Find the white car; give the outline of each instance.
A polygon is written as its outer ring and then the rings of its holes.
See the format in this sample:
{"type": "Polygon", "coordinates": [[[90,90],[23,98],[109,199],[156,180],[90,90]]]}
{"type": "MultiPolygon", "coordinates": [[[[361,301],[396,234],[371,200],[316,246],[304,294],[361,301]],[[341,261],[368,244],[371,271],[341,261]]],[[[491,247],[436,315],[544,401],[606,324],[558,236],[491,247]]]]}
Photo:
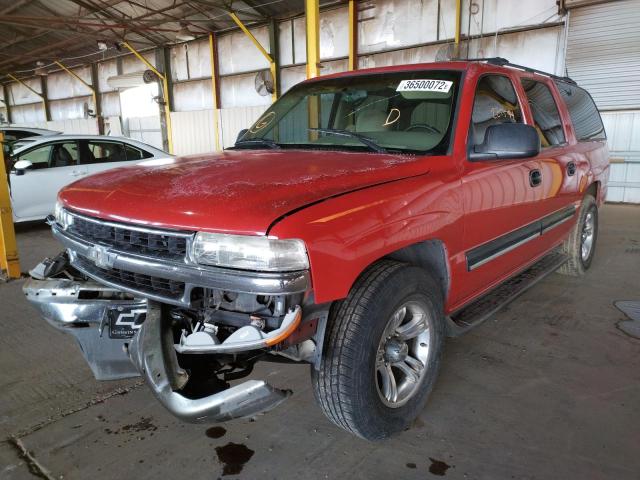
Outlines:
{"type": "Polygon", "coordinates": [[[30,221],[43,219],[53,212],[59,190],[82,177],[106,170],[150,159],[163,159],[173,157],[166,152],[141,142],[127,138],[106,136],[86,135],[51,135],[25,138],[15,142],[10,160],[10,185],[14,222],[30,221]]]}

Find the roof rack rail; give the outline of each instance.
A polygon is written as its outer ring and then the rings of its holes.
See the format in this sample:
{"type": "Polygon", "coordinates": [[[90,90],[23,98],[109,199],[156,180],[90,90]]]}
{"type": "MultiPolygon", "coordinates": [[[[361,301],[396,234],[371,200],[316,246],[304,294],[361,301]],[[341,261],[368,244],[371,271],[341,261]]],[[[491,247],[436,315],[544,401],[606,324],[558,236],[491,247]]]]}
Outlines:
{"type": "Polygon", "coordinates": [[[467,61],[481,62],[485,62],[493,65],[502,66],[507,66],[519,69],[527,72],[545,75],[557,80],[563,81],[574,85],[578,85],[574,80],[567,76],[560,76],[536,69],[529,67],[517,64],[511,63],[508,59],[501,57],[487,57],[485,58],[476,58],[464,59],[467,61]]]}

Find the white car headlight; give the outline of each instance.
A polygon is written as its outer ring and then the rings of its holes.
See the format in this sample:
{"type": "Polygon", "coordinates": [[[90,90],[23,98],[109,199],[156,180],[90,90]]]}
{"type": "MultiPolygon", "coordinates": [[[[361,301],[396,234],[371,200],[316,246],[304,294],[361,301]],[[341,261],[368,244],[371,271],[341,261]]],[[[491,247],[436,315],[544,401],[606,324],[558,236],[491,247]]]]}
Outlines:
{"type": "Polygon", "coordinates": [[[309,263],[306,248],[302,240],[294,239],[274,239],[266,237],[198,232],[192,247],[192,257],[195,262],[207,265],[240,269],[262,271],[289,271],[304,270],[309,268],[309,263]]]}
{"type": "Polygon", "coordinates": [[[65,231],[69,226],[73,224],[73,216],[68,213],[64,208],[61,202],[57,201],[55,205],[54,216],[57,224],[61,226],[65,231]]]}

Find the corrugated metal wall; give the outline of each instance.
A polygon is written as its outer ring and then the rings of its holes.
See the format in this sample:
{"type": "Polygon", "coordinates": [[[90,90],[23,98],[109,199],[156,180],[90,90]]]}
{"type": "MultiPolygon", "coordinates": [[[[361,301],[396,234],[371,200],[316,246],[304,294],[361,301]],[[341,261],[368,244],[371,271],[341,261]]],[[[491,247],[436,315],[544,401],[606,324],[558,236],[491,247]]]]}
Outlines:
{"type": "Polygon", "coordinates": [[[569,75],[590,92],[600,110],[611,110],[640,108],[640,0],[620,0],[615,2],[577,8],[570,11],[566,59],[566,68],[569,75]]]}
{"type": "Polygon", "coordinates": [[[98,134],[98,126],[96,118],[82,119],[70,119],[51,121],[41,121],[21,123],[20,121],[12,125],[21,126],[25,126],[48,129],[61,132],[65,134],[89,134],[94,135],[98,134]]]}
{"type": "Polygon", "coordinates": [[[640,111],[632,109],[640,109],[640,22],[640,0],[618,0],[618,1],[572,8],[569,15],[566,60],[566,69],[569,75],[590,92],[602,114],[612,158],[610,181],[607,200],[615,202],[640,203],[640,111]]]}
{"type": "MultiPolygon", "coordinates": [[[[213,123],[213,109],[202,110],[170,113],[172,117],[174,150],[177,155],[185,155],[215,151],[215,143],[213,123]]],[[[225,108],[217,111],[220,128],[220,140],[222,149],[232,146],[235,142],[238,132],[254,123],[262,113],[266,110],[267,106],[225,108]]]]}
{"type": "Polygon", "coordinates": [[[608,142],[610,150],[611,170],[607,200],[614,202],[640,203],[640,111],[622,111],[620,112],[603,112],[602,116],[608,136],[608,142]]]}

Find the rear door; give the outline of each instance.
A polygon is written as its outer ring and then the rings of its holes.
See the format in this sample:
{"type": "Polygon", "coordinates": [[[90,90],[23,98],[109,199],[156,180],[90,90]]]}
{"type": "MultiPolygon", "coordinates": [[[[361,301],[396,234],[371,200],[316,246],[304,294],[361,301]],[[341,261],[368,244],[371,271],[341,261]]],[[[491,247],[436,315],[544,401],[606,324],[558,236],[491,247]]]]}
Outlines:
{"type": "Polygon", "coordinates": [[[125,165],[132,164],[141,159],[142,153],[139,149],[133,149],[121,141],[101,140],[86,140],[82,142],[82,155],[81,160],[82,164],[87,170],[88,175],[125,165]]]}
{"type": "Polygon", "coordinates": [[[58,193],[60,189],[78,179],[81,175],[78,164],[79,158],[79,149],[76,141],[66,141],[41,144],[18,155],[16,160],[29,160],[32,164],[31,168],[20,172],[12,171],[10,175],[12,204],[15,218],[20,221],[42,219],[53,212],[58,193]]]}
{"type": "MultiPolygon", "coordinates": [[[[541,163],[536,159],[509,159],[485,161],[470,161],[464,161],[464,172],[462,178],[465,218],[465,258],[461,259],[466,265],[465,279],[461,288],[461,302],[473,297],[495,285],[523,266],[540,252],[539,239],[539,220],[542,215],[540,202],[543,197],[541,163]]],[[[483,142],[485,132],[489,126],[501,123],[524,123],[522,91],[516,88],[517,74],[485,73],[479,77],[476,84],[471,123],[467,143],[468,151],[483,142]]]]}
{"type": "Polygon", "coordinates": [[[541,187],[542,195],[540,210],[542,217],[542,234],[541,243],[547,248],[551,248],[560,241],[573,226],[576,210],[575,204],[578,199],[578,170],[582,161],[568,141],[568,119],[566,115],[561,114],[559,99],[550,78],[537,75],[523,74],[520,81],[527,104],[527,122],[535,127],[540,138],[541,150],[537,158],[540,162],[542,183],[541,187]]]}

